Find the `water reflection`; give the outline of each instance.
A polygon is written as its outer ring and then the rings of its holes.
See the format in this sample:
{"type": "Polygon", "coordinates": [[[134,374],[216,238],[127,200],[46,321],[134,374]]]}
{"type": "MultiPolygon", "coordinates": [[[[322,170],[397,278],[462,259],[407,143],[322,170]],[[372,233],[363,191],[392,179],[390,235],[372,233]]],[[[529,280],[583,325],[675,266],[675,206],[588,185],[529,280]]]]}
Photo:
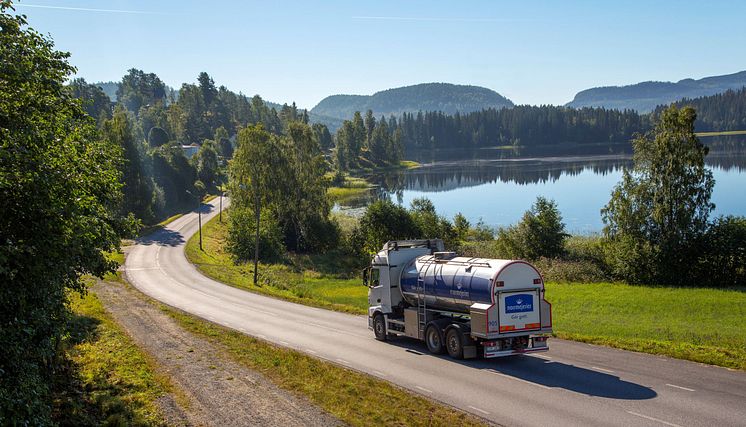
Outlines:
{"type": "MultiPolygon", "coordinates": [[[[366,177],[377,186],[370,193],[353,200],[347,200],[339,209],[362,208],[376,199],[387,198],[406,205],[415,197],[428,197],[434,202],[438,211],[449,216],[461,211],[471,220],[482,218],[490,225],[501,225],[514,223],[537,195],[543,195],[557,200],[569,226],[579,230],[598,231],[601,227],[599,210],[608,200],[611,189],[620,178],[624,168],[631,165],[631,153],[619,153],[588,156],[570,156],[514,157],[515,153],[495,149],[490,158],[483,149],[470,152],[448,152],[440,151],[415,154],[409,158],[432,159],[419,168],[410,170],[371,175],[366,177]],[[490,198],[501,202],[489,204],[482,202],[479,198],[490,198]],[[516,206],[506,206],[506,200],[516,206]]],[[[735,201],[745,198],[746,168],[746,150],[714,150],[706,157],[706,162],[715,175],[716,183],[713,199],[718,207],[716,214],[746,214],[746,202],[735,201]]]]}

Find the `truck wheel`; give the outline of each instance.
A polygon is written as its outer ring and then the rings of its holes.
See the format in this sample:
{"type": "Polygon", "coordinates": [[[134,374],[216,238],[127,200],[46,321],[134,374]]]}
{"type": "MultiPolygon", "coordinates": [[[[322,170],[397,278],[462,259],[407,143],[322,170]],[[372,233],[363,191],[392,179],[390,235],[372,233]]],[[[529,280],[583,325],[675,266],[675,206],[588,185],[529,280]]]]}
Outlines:
{"type": "Polygon", "coordinates": [[[384,316],[380,313],[374,314],[373,323],[373,328],[376,339],[380,341],[386,341],[387,339],[385,320],[384,316]]]}
{"type": "Polygon", "coordinates": [[[434,354],[441,354],[445,351],[443,344],[442,334],[439,328],[435,324],[430,324],[426,329],[425,336],[425,340],[429,351],[434,354]]]}
{"type": "Polygon", "coordinates": [[[463,359],[464,354],[463,347],[463,333],[456,327],[454,327],[449,329],[446,335],[446,348],[450,356],[456,359],[463,359]]]}

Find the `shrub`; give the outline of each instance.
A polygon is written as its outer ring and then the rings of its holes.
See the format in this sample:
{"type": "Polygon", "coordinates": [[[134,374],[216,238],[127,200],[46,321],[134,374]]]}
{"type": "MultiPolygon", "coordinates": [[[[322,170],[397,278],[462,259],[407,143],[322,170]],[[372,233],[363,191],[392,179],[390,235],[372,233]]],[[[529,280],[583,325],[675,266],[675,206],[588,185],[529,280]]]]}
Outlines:
{"type": "Polygon", "coordinates": [[[731,286],[746,286],[746,217],[725,216],[718,218],[711,223],[706,233],[702,246],[702,250],[697,269],[697,284],[714,287],[731,286]]]}
{"type": "MultiPolygon", "coordinates": [[[[254,259],[256,230],[255,215],[251,209],[233,207],[231,211],[229,226],[229,230],[226,247],[236,263],[249,261],[254,259]]],[[[259,237],[259,258],[263,261],[272,261],[279,260],[285,252],[282,233],[275,219],[269,211],[265,210],[260,218],[259,237]]]]}
{"type": "Polygon", "coordinates": [[[455,246],[457,234],[452,224],[445,218],[437,214],[434,206],[430,200],[426,198],[417,198],[412,201],[409,213],[419,232],[417,238],[436,239],[442,239],[447,247],[451,247],[455,246]]]}
{"type": "Polygon", "coordinates": [[[377,252],[386,241],[397,239],[408,239],[420,237],[421,231],[410,214],[404,207],[395,204],[388,200],[381,200],[370,204],[361,218],[358,228],[352,232],[347,245],[352,252],[364,254],[377,252]]]}
{"type": "Polygon", "coordinates": [[[497,252],[511,258],[519,258],[533,260],[542,257],[553,258],[561,256],[564,250],[564,242],[567,237],[561,215],[555,202],[539,196],[531,209],[525,212],[521,221],[516,225],[498,230],[497,247],[497,252]]]}

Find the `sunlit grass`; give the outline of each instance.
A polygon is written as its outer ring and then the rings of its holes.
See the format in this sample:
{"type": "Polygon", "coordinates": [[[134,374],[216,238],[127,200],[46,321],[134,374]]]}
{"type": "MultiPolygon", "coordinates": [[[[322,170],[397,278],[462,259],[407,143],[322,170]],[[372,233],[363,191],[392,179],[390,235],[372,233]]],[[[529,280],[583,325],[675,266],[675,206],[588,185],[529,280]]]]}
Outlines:
{"type": "Polygon", "coordinates": [[[203,251],[199,249],[198,238],[196,234],[189,239],[186,248],[187,257],[198,269],[211,278],[236,287],[304,304],[346,312],[360,314],[367,313],[367,288],[362,285],[361,279],[356,275],[335,273],[340,267],[338,263],[344,261],[332,254],[317,256],[313,261],[307,256],[297,256],[292,260],[297,264],[308,266],[315,261],[326,273],[309,269],[299,269],[292,265],[282,264],[259,264],[259,286],[253,285],[253,263],[235,265],[230,255],[223,248],[227,232],[227,214],[222,224],[216,217],[203,226],[203,251]]]}
{"type": "Polygon", "coordinates": [[[85,297],[71,296],[72,317],[69,322],[68,333],[64,340],[66,359],[64,369],[59,369],[57,380],[58,388],[55,397],[55,417],[67,425],[165,425],[156,401],[172,389],[168,379],[156,373],[155,363],[147,354],[140,350],[106,312],[101,303],[93,293],[88,293],[85,297]]]}
{"type": "MultiPolygon", "coordinates": [[[[746,292],[735,290],[701,289],[637,286],[614,283],[547,283],[547,298],[553,306],[554,331],[558,337],[685,359],[746,370],[746,292]]],[[[197,241],[193,236],[187,244],[187,257],[206,275],[229,285],[309,305],[357,314],[367,314],[367,288],[363,287],[355,269],[350,267],[347,274],[342,273],[345,269],[333,264],[341,262],[341,258],[332,255],[296,256],[292,267],[280,264],[260,265],[261,287],[253,286],[251,265],[234,265],[229,255],[223,249],[227,228],[213,219],[203,228],[204,252],[199,251],[197,241]],[[333,274],[322,273],[318,271],[337,271],[333,274]]]]}
{"type": "Polygon", "coordinates": [[[746,317],[746,292],[735,290],[704,289],[637,286],[615,283],[592,283],[588,284],[562,283],[548,283],[546,295],[553,308],[554,330],[559,337],[702,362],[746,370],[746,327],[743,321],[746,317]]]}

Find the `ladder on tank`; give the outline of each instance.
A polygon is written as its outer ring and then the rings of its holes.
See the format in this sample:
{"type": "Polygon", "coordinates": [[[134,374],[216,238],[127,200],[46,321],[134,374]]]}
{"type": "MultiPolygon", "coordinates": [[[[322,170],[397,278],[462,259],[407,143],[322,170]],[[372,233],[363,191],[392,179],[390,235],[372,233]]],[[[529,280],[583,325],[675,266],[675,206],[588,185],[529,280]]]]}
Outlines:
{"type": "Polygon", "coordinates": [[[427,266],[421,275],[418,271],[417,290],[418,301],[417,306],[418,328],[418,335],[420,339],[425,339],[425,329],[427,325],[427,309],[425,285],[425,281],[426,275],[430,267],[435,264],[433,255],[433,258],[427,261],[427,266]]]}

